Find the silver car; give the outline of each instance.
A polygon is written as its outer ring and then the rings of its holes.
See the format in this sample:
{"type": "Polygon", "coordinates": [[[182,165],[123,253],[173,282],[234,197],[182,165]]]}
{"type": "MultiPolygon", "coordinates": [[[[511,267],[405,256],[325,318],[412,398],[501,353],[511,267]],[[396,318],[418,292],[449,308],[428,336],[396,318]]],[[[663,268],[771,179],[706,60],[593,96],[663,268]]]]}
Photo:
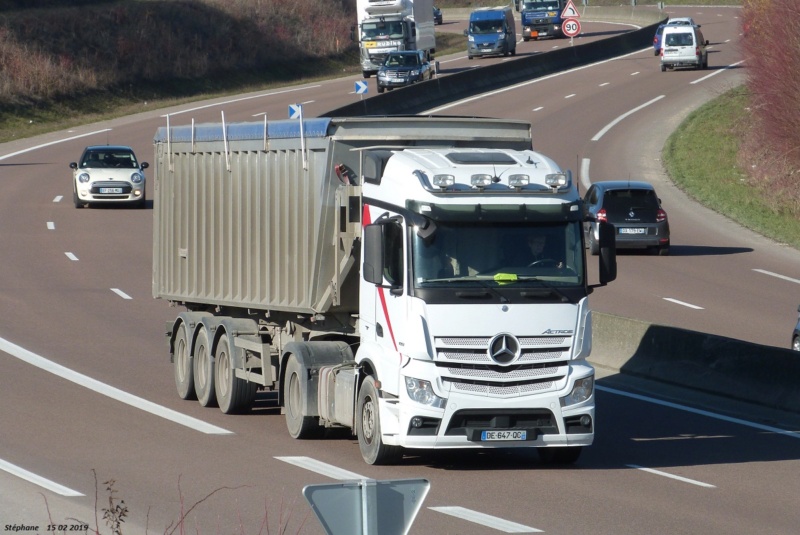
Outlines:
{"type": "Polygon", "coordinates": [[[144,171],[148,166],[147,162],[139,162],[131,148],[126,146],[97,145],[85,147],[79,162],[73,162],[69,164],[73,172],[73,200],[76,208],[101,203],[121,203],[130,204],[144,209],[146,201],[146,182],[144,171]]]}
{"type": "Polygon", "coordinates": [[[669,254],[670,240],[670,233],[667,215],[652,185],[642,181],[606,181],[593,184],[584,197],[584,208],[586,216],[584,227],[586,242],[592,255],[599,254],[599,236],[598,223],[603,221],[613,224],[615,228],[615,241],[617,249],[646,249],[663,256],[669,254]]]}

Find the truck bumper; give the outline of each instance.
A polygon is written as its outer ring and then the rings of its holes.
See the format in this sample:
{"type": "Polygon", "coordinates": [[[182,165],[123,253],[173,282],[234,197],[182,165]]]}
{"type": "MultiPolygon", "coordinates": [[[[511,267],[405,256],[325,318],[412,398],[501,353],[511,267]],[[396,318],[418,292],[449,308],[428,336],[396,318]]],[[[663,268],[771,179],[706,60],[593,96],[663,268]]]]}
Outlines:
{"type": "Polygon", "coordinates": [[[385,404],[381,412],[382,421],[393,420],[397,425],[384,426],[385,431],[391,429],[397,432],[383,436],[384,443],[408,448],[435,449],[460,448],[486,449],[561,446],[587,446],[592,444],[594,436],[594,395],[584,402],[568,407],[561,407],[560,398],[567,393],[561,392],[550,395],[497,399],[452,393],[444,410],[430,409],[412,402],[391,405],[385,404]],[[524,440],[518,434],[496,433],[499,431],[525,431],[524,440]],[[504,434],[509,436],[492,440],[504,434]],[[487,436],[484,431],[492,432],[487,436]]]}

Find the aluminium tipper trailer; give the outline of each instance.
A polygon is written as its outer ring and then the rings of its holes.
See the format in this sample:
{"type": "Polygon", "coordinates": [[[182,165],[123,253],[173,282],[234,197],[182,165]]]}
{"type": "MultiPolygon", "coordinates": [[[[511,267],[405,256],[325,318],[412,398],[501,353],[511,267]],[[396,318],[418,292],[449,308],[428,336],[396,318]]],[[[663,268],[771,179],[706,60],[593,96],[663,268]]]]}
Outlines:
{"type": "MultiPolygon", "coordinates": [[[[552,160],[532,150],[530,125],[520,121],[439,117],[382,117],[160,127],[155,136],[153,295],[186,308],[166,327],[178,394],[230,412],[249,409],[259,388],[277,390],[291,437],[317,437],[328,427],[347,427],[357,436],[364,461],[377,464],[397,461],[405,448],[483,448],[536,447],[549,458],[571,462],[594,437],[593,368],[585,361],[592,345],[580,198],[569,173],[562,172],[552,160]],[[525,266],[504,258],[501,245],[510,238],[521,239],[533,233],[548,233],[562,264],[525,266]]],[[[601,284],[614,278],[613,235],[602,235],[601,284]]]]}

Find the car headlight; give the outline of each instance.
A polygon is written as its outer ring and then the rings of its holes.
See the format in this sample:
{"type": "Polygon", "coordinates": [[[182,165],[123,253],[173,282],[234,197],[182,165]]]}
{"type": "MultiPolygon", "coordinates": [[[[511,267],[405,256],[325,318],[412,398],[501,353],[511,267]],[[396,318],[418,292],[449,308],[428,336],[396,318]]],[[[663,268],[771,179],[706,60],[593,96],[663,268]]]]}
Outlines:
{"type": "Polygon", "coordinates": [[[411,70],[409,74],[411,75],[409,76],[419,76],[420,72],[420,69],[413,69],[415,70],[411,70]]]}
{"type": "Polygon", "coordinates": [[[433,391],[432,384],[426,380],[422,380],[410,377],[405,377],[406,388],[409,396],[412,400],[422,404],[437,408],[443,408],[446,404],[446,399],[437,396],[433,391]]]}
{"type": "Polygon", "coordinates": [[[594,376],[590,376],[585,378],[576,380],[570,394],[560,399],[560,403],[562,407],[566,407],[581,403],[591,398],[593,391],[594,376]]]}
{"type": "Polygon", "coordinates": [[[90,178],[90,175],[87,173],[81,173],[78,177],[78,181],[81,183],[85,183],[89,182],[90,178]]]}
{"type": "Polygon", "coordinates": [[[137,172],[136,172],[131,175],[131,182],[136,183],[136,184],[141,183],[144,179],[143,175],[137,172]]]}

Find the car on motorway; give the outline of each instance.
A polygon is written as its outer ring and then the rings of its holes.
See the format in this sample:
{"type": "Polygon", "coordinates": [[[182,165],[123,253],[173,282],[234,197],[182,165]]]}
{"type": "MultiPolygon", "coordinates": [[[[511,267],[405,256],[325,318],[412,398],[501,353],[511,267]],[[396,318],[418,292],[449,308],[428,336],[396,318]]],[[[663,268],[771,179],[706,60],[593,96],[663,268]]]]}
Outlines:
{"type": "Polygon", "coordinates": [[[433,6],[433,16],[435,25],[441,25],[443,22],[443,17],[441,9],[435,6],[433,6]]]}
{"type": "Polygon", "coordinates": [[[593,256],[599,254],[599,222],[608,222],[615,226],[615,241],[617,249],[646,249],[663,256],[668,255],[670,246],[670,234],[668,218],[654,187],[649,183],[642,181],[619,181],[595,182],[587,191],[584,197],[584,207],[586,218],[584,229],[587,246],[593,256]]]}
{"type": "Polygon", "coordinates": [[[148,167],[148,163],[138,161],[131,147],[118,145],[92,145],[85,148],[78,163],[72,161],[69,165],[73,172],[73,200],[76,208],[101,203],[121,203],[143,208],[146,202],[146,181],[144,171],[148,167]]]}
{"type": "Polygon", "coordinates": [[[798,308],[798,320],[793,332],[792,339],[792,346],[791,344],[792,349],[796,351],[800,351],[800,305],[798,308]]]}
{"type": "Polygon", "coordinates": [[[661,60],[661,71],[683,67],[693,67],[697,69],[706,69],[708,65],[708,52],[707,48],[709,43],[704,37],[699,27],[690,25],[673,25],[667,24],[663,31],[662,37],[661,60]]]}
{"type": "Polygon", "coordinates": [[[385,90],[409,85],[431,79],[433,75],[432,66],[425,56],[425,52],[421,50],[413,50],[409,51],[393,51],[387,55],[377,74],[377,92],[381,94],[385,90]]]}
{"type": "Polygon", "coordinates": [[[660,24],[657,28],[653,39],[654,55],[657,56],[660,54],[662,37],[664,28],[665,28],[666,24],[660,24]]]}

